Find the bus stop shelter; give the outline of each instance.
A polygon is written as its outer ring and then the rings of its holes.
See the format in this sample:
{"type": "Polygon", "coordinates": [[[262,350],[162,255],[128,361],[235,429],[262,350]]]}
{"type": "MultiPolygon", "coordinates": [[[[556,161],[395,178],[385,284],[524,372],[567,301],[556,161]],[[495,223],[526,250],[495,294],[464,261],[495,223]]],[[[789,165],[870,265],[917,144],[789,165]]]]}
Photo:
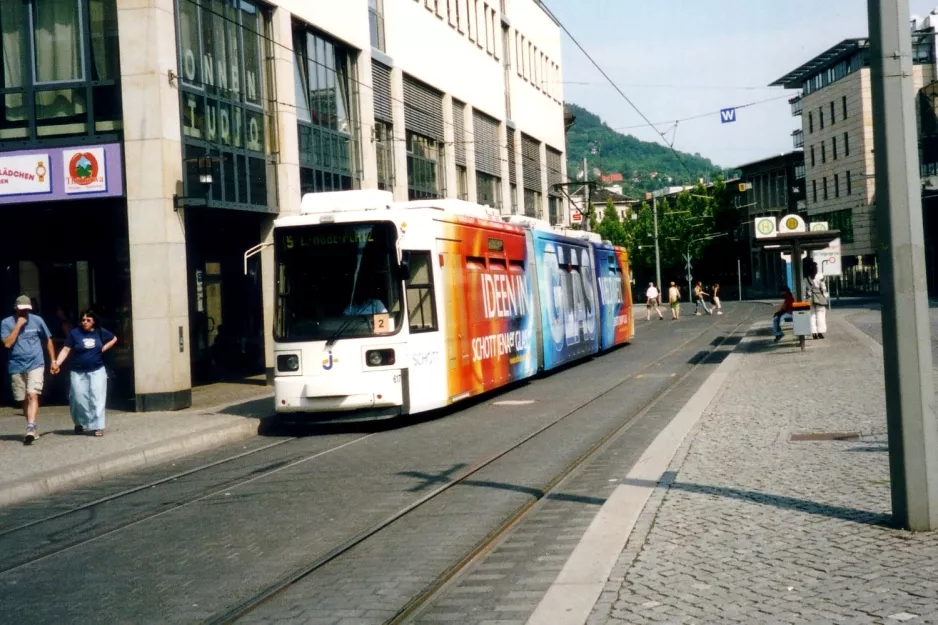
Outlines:
{"type": "Polygon", "coordinates": [[[793,232],[779,233],[773,237],[753,240],[755,245],[767,251],[775,251],[791,255],[792,269],[792,291],[796,301],[802,301],[804,296],[803,289],[803,264],[801,260],[802,253],[827,248],[830,243],[841,236],[839,230],[825,230],[821,231],[793,232]]]}

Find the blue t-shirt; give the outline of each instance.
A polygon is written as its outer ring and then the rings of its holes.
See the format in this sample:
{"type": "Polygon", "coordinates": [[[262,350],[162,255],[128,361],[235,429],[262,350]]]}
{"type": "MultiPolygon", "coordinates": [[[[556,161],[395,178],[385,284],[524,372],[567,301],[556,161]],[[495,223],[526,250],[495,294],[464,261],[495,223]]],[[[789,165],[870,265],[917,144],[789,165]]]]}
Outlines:
{"type": "MultiPolygon", "coordinates": [[[[15,342],[9,352],[8,367],[9,374],[17,374],[24,373],[46,367],[43,352],[43,344],[52,337],[49,329],[41,317],[28,313],[28,320],[26,324],[21,330],[15,342]]],[[[6,339],[13,331],[17,318],[12,316],[1,320],[0,325],[0,339],[6,339]]]]}
{"type": "Polygon", "coordinates": [[[111,341],[115,336],[105,328],[97,329],[87,332],[80,328],[75,328],[69,334],[64,345],[70,349],[71,370],[77,372],[92,372],[104,367],[103,352],[103,345],[111,341]]]}

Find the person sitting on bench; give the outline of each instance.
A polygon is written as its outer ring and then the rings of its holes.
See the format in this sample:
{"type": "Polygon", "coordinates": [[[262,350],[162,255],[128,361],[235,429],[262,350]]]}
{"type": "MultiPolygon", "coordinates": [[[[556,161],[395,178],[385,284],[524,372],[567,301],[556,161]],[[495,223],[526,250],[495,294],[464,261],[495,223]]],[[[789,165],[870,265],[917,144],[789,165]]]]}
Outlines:
{"type": "Polygon", "coordinates": [[[794,298],[789,287],[785,286],[780,290],[784,298],[778,309],[774,314],[773,321],[773,328],[775,335],[775,343],[779,342],[783,336],[781,328],[781,322],[785,316],[791,317],[793,310],[794,298]]]}

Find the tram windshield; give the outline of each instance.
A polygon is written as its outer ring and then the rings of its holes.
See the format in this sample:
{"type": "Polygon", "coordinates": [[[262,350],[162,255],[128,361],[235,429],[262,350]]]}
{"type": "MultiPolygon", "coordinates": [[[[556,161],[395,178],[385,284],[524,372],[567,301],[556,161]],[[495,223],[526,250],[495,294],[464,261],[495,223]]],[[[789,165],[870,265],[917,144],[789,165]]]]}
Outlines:
{"type": "Polygon", "coordinates": [[[389,222],[305,226],[278,229],[275,236],[275,251],[277,271],[277,305],[275,327],[275,339],[282,342],[334,340],[393,334],[400,328],[402,315],[400,274],[396,251],[396,228],[389,222]]]}

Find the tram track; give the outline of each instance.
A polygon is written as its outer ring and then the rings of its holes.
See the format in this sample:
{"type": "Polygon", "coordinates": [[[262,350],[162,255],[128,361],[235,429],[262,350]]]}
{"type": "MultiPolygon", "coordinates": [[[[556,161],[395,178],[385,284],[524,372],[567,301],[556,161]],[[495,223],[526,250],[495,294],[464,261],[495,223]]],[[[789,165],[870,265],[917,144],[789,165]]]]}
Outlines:
{"type": "MultiPolygon", "coordinates": [[[[232,623],[252,612],[323,567],[337,560],[361,544],[379,534],[390,526],[456,486],[466,482],[473,476],[514,452],[562,422],[683,350],[720,326],[707,326],[705,329],[643,366],[503,449],[453,475],[451,480],[322,554],[306,565],[287,574],[240,603],[204,621],[211,625],[232,623]]],[[[416,615],[476,561],[487,553],[553,491],[599,453],[623,434],[644,414],[673,389],[682,383],[700,367],[752,318],[754,312],[751,308],[746,317],[737,323],[702,357],[693,359],[686,371],[672,379],[654,396],[631,411],[622,423],[595,442],[582,454],[551,479],[538,496],[518,509],[462,558],[442,573],[433,584],[410,600],[388,623],[396,625],[406,622],[416,615]]]]}
{"type": "MultiPolygon", "coordinates": [[[[4,574],[58,555],[129,528],[165,515],[238,487],[251,483],[342,449],[371,437],[375,433],[369,433],[346,442],[291,461],[279,460],[258,468],[247,467],[249,478],[236,478],[213,485],[208,489],[175,501],[169,506],[154,512],[141,513],[105,529],[73,540],[60,543],[36,556],[25,557],[0,564],[0,574],[4,574]]],[[[106,496],[66,510],[7,529],[0,530],[0,541],[10,540],[9,537],[48,523],[87,511],[130,496],[270,450],[299,441],[303,437],[292,437],[237,454],[106,496]]]]}

